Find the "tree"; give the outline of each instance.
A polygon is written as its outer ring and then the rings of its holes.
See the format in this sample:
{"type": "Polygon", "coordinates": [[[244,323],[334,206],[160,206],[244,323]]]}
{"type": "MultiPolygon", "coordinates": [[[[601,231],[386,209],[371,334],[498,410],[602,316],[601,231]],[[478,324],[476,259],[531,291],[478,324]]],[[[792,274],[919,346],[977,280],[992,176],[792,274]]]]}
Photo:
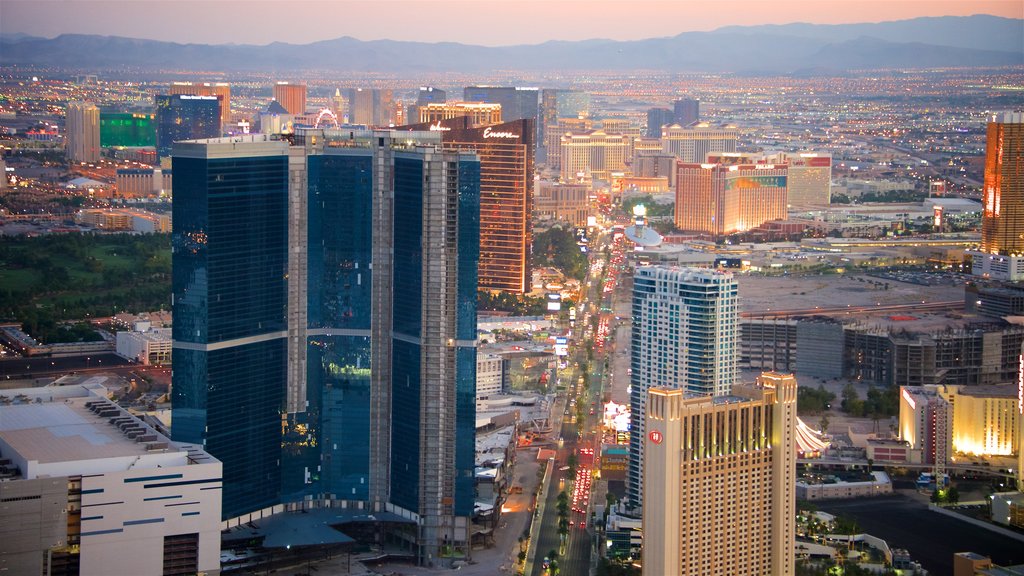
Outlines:
{"type": "Polygon", "coordinates": [[[828,418],[827,414],[823,414],[819,422],[820,429],[823,434],[827,434],[828,429],[830,422],[828,418]]]}
{"type": "Polygon", "coordinates": [[[956,485],[951,486],[945,491],[946,501],[950,504],[956,505],[959,501],[959,492],[956,485]]]}

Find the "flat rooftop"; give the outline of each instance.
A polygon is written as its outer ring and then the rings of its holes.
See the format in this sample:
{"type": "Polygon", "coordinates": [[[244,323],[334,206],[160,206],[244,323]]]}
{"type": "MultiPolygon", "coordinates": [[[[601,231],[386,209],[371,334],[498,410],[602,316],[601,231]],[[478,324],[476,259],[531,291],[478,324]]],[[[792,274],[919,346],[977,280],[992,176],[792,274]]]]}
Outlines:
{"type": "Polygon", "coordinates": [[[191,456],[204,459],[205,454],[199,448],[174,443],[105,397],[105,389],[100,386],[89,387],[78,385],[9,390],[0,393],[0,455],[19,467],[22,478],[64,475],[71,473],[102,473],[135,467],[144,468],[163,466],[187,465],[191,456]],[[75,463],[71,472],[67,463],[75,463]]]}

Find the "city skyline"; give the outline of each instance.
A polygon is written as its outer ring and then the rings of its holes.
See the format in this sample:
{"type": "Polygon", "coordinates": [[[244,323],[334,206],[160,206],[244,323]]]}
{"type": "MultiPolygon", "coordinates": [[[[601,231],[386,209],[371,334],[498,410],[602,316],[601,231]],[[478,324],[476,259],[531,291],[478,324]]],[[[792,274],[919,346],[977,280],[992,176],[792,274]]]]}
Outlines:
{"type": "Polygon", "coordinates": [[[78,0],[60,3],[60,10],[53,10],[56,2],[0,1],[0,33],[53,37],[63,34],[97,34],[185,43],[265,45],[276,42],[303,44],[349,36],[364,40],[400,40],[426,42],[451,42],[489,46],[502,46],[599,39],[632,40],[673,36],[684,32],[711,31],[722,27],[798,23],[821,24],[845,24],[893,21],[922,17],[963,16],[982,14],[1012,18],[1024,18],[1021,3],[1011,0],[986,0],[977,2],[906,0],[899,2],[836,0],[811,4],[790,0],[774,3],[770,14],[758,9],[761,3],[750,0],[731,2],[727,11],[720,4],[706,0],[679,2],[661,0],[621,3],[605,0],[584,3],[576,0],[552,2],[494,0],[473,5],[472,14],[492,16],[503,25],[475,25],[476,20],[462,24],[446,16],[444,26],[423,25],[438,14],[457,15],[468,0],[367,2],[363,0],[283,2],[279,0],[226,0],[202,3],[204,19],[195,19],[192,10],[182,10],[182,3],[157,0],[130,3],[106,1],[78,0]],[[318,15],[304,20],[301,27],[282,27],[278,18],[258,18],[259,14],[287,12],[318,15]],[[565,27],[534,26],[537,20],[574,23],[565,27]],[[236,26],[240,17],[247,18],[246,26],[236,26]],[[663,16],[651,19],[652,12],[663,16]]]}

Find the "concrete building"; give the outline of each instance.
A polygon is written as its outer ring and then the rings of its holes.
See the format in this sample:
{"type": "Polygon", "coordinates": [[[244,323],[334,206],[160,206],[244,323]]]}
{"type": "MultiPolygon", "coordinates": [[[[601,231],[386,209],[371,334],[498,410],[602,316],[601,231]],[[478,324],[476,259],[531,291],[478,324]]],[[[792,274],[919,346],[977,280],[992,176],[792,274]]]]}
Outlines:
{"type": "Polygon", "coordinates": [[[205,82],[201,83],[185,82],[174,82],[169,86],[168,94],[175,95],[220,96],[220,123],[222,128],[226,127],[231,121],[231,93],[230,84],[221,82],[205,82]]]}
{"type": "Polygon", "coordinates": [[[173,442],[107,399],[103,386],[83,385],[4,390],[0,400],[0,572],[12,574],[144,574],[187,575],[220,573],[221,463],[196,445],[173,442]]]}
{"type": "Polygon", "coordinates": [[[642,479],[647,391],[654,387],[678,388],[692,394],[722,396],[728,395],[737,378],[738,335],[738,286],[731,273],[707,269],[650,266],[638,268],[635,273],[632,302],[633,319],[630,368],[631,412],[629,495],[631,507],[639,507],[643,500],[642,479]]]}
{"type": "Polygon", "coordinates": [[[646,136],[652,138],[660,138],[664,127],[674,123],[674,111],[667,108],[650,108],[647,112],[646,136]]]}
{"type": "Polygon", "coordinates": [[[115,178],[116,196],[124,198],[135,198],[168,197],[172,195],[172,171],[159,169],[132,168],[128,169],[118,169],[115,178]]]}
{"type": "Polygon", "coordinates": [[[559,118],[584,118],[590,115],[590,96],[587,92],[563,89],[543,89],[540,93],[540,117],[537,123],[538,131],[538,143],[543,146],[547,142],[546,133],[549,127],[557,125],[559,118]]]}
{"type": "Polygon", "coordinates": [[[644,441],[643,574],[652,576],[721,574],[771,576],[787,576],[795,573],[796,457],[796,411],[797,383],[791,374],[763,373],[755,385],[734,386],[731,395],[690,397],[681,389],[654,388],[649,391],[644,441]]]}
{"type": "Polygon", "coordinates": [[[827,152],[801,152],[791,154],[779,153],[768,157],[768,163],[787,164],[787,193],[788,205],[793,208],[829,205],[831,196],[832,156],[827,152]]]}
{"type": "Polygon", "coordinates": [[[67,141],[67,156],[69,161],[73,163],[94,163],[99,161],[101,153],[100,132],[100,113],[98,107],[89,102],[71,102],[67,105],[65,130],[67,141]]]}
{"type": "Polygon", "coordinates": [[[547,181],[539,181],[535,188],[534,207],[534,216],[541,219],[564,221],[574,227],[586,227],[589,210],[589,187],[581,184],[564,184],[547,181]]]}
{"type": "Polygon", "coordinates": [[[826,499],[842,499],[872,497],[892,494],[893,490],[892,484],[887,474],[881,471],[875,471],[871,473],[871,479],[859,481],[849,481],[833,478],[827,478],[821,481],[812,482],[805,479],[796,480],[796,499],[808,501],[826,499]]]}
{"type": "Polygon", "coordinates": [[[673,102],[673,123],[683,126],[689,126],[699,121],[699,109],[700,101],[692,98],[682,98],[673,102]]]}
{"type": "Polygon", "coordinates": [[[389,89],[365,88],[355,88],[347,91],[347,97],[349,106],[348,115],[348,123],[356,125],[362,125],[370,127],[385,127],[395,125],[398,121],[395,114],[396,110],[393,91],[389,89]]]}
{"type": "Polygon", "coordinates": [[[709,234],[717,237],[750,230],[773,220],[783,220],[787,218],[787,185],[788,169],[787,165],[759,164],[727,165],[719,163],[688,163],[680,162],[677,166],[675,213],[674,219],[676,227],[685,231],[709,234]]]}
{"type": "Polygon", "coordinates": [[[676,158],[671,155],[662,153],[659,147],[659,151],[637,151],[634,157],[633,166],[633,172],[635,176],[648,178],[661,177],[667,178],[668,186],[673,190],[675,189],[677,173],[676,168],[676,158]]]}
{"type": "Polygon", "coordinates": [[[493,396],[497,396],[503,392],[504,375],[506,370],[505,366],[505,362],[501,356],[497,354],[478,354],[476,365],[476,400],[488,399],[493,396]]]}
{"type": "Polygon", "coordinates": [[[438,124],[438,129],[441,129],[439,122],[462,116],[469,117],[469,121],[472,127],[480,127],[502,123],[501,105],[494,103],[466,102],[445,102],[443,103],[429,103],[418,106],[418,123],[438,124]]]}
{"type": "Polygon", "coordinates": [[[535,87],[507,87],[485,86],[470,86],[464,88],[463,100],[469,102],[501,103],[503,120],[507,122],[520,119],[531,119],[535,124],[538,120],[539,106],[539,89],[535,87]]]}
{"type": "Polygon", "coordinates": [[[910,444],[912,450],[919,452],[920,456],[911,460],[926,464],[936,464],[940,467],[945,465],[953,453],[951,442],[951,429],[953,421],[953,408],[947,398],[938,392],[937,387],[900,387],[899,437],[910,444]]]}
{"type": "Polygon", "coordinates": [[[560,140],[560,179],[564,182],[599,180],[608,181],[612,173],[625,171],[632,139],[622,134],[609,134],[602,130],[594,130],[585,132],[573,132],[564,134],[560,140]]]}
{"type": "Polygon", "coordinates": [[[301,115],[306,113],[307,86],[303,83],[295,83],[283,81],[277,81],[273,87],[273,99],[279,103],[286,110],[288,114],[295,115],[301,115]]]}
{"type": "Polygon", "coordinates": [[[678,124],[663,127],[661,136],[663,148],[663,152],[674,156],[684,163],[705,163],[708,153],[735,152],[738,132],[735,128],[728,127],[724,128],[713,127],[706,123],[702,123],[692,126],[682,126],[678,124]]]}
{"type": "Polygon", "coordinates": [[[149,322],[137,322],[131,331],[120,331],[116,333],[116,353],[120,356],[142,365],[167,365],[171,363],[172,349],[172,328],[152,328],[149,322]]]}
{"type": "Polygon", "coordinates": [[[145,233],[162,233],[171,231],[171,218],[166,214],[158,214],[139,209],[119,208],[109,208],[107,209],[84,209],[77,212],[75,216],[76,222],[106,231],[131,231],[145,233]]]}
{"type": "Polygon", "coordinates": [[[982,241],[980,251],[973,254],[973,274],[996,279],[1014,281],[1024,280],[1024,113],[1012,112],[993,116],[988,124],[983,193],[982,241]]]}

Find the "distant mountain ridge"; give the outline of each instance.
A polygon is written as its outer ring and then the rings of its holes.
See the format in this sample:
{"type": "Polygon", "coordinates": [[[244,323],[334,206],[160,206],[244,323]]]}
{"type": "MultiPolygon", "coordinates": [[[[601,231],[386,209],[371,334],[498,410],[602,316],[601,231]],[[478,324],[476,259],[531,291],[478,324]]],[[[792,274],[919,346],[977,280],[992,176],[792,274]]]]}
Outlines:
{"type": "Polygon", "coordinates": [[[1024,20],[980,15],[963,17],[919,18],[892,22],[830,25],[798,23],[781,25],[731,26],[708,32],[687,32],[671,37],[626,41],[603,40],[551,41],[544,44],[488,47],[447,42],[433,43],[384,40],[362,41],[348,36],[307,44],[229,45],[185,44],[109,36],[66,34],[50,40],[16,34],[0,36],[0,66],[25,65],[102,69],[129,67],[152,70],[195,69],[232,71],[322,69],[344,71],[417,72],[483,72],[489,70],[611,70],[646,69],[679,72],[789,72],[814,69],[841,70],[896,67],[963,67],[1024,65],[1024,20]]]}

